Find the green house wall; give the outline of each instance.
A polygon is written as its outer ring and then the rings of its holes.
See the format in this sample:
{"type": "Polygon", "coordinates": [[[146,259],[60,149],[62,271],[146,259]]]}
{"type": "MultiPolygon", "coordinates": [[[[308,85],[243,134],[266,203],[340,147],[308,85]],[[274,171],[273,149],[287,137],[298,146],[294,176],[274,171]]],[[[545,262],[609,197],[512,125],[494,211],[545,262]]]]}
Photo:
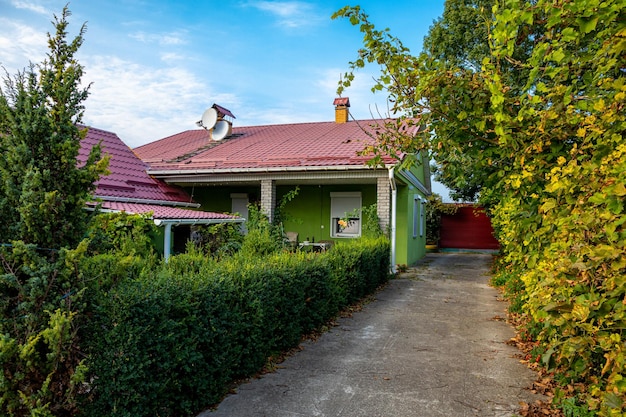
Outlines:
{"type": "Polygon", "coordinates": [[[216,212],[230,213],[232,209],[231,193],[237,193],[248,194],[250,203],[260,201],[260,187],[250,186],[211,186],[209,187],[202,187],[186,188],[186,191],[193,197],[196,202],[200,203],[202,210],[216,212]]]}
{"type": "MultiPolygon", "coordinates": [[[[369,206],[376,203],[377,198],[375,185],[306,185],[299,187],[299,191],[296,197],[286,204],[284,216],[285,220],[283,226],[285,232],[291,231],[297,232],[300,241],[309,240],[338,240],[342,238],[331,238],[330,203],[330,192],[361,192],[362,206],[369,206]]],[[[227,187],[218,186],[197,188],[194,191],[194,199],[201,204],[203,211],[230,212],[232,208],[232,201],[230,195],[234,193],[241,193],[248,194],[250,204],[260,200],[260,187],[227,187]]],[[[276,186],[276,200],[278,204],[285,195],[296,188],[296,186],[276,186]]],[[[186,190],[191,193],[190,189],[186,190]]]]}
{"type": "MultiPolygon", "coordinates": [[[[317,242],[323,240],[340,240],[346,238],[331,238],[331,200],[330,196],[332,192],[361,192],[362,206],[366,207],[376,203],[376,185],[320,185],[318,186],[300,186],[298,195],[286,205],[284,227],[285,231],[293,231],[299,233],[298,240],[303,241],[308,238],[317,242]]],[[[277,191],[277,201],[294,188],[293,186],[278,186],[277,191]]]]}
{"type": "Polygon", "coordinates": [[[396,238],[396,264],[400,264],[411,265],[415,263],[425,255],[425,224],[420,228],[421,217],[420,210],[424,210],[423,204],[418,204],[418,207],[415,220],[417,223],[418,232],[416,237],[413,236],[414,209],[413,211],[414,197],[416,194],[422,198],[422,194],[412,186],[398,186],[397,199],[396,238]]]}
{"type": "MultiPolygon", "coordinates": [[[[425,194],[412,185],[406,183],[398,174],[396,176],[398,186],[397,205],[396,252],[396,264],[403,264],[410,265],[414,264],[426,254],[425,222],[425,215],[422,219],[422,212],[426,207],[422,204],[418,204],[415,221],[417,222],[417,233],[416,237],[413,236],[414,214],[414,201],[416,195],[421,201],[425,201],[425,194]]],[[[431,180],[426,178],[424,168],[421,164],[414,164],[407,170],[423,184],[428,184],[431,180]]],[[[422,158],[422,161],[428,161],[428,158],[422,158]]]]}
{"type": "MultiPolygon", "coordinates": [[[[310,240],[320,241],[339,240],[347,238],[332,238],[330,213],[331,205],[331,192],[361,192],[362,206],[366,207],[377,203],[377,186],[373,184],[327,185],[300,185],[298,195],[286,204],[283,227],[285,232],[297,232],[299,241],[310,240]]],[[[396,264],[412,265],[425,255],[425,226],[422,226],[423,233],[419,234],[419,222],[417,237],[413,236],[414,211],[413,207],[415,195],[419,195],[420,201],[425,200],[424,194],[400,176],[396,175],[397,192],[396,239],[396,264]]],[[[230,212],[232,208],[231,193],[247,194],[250,203],[260,202],[261,192],[260,186],[214,186],[187,188],[187,190],[201,206],[202,210],[220,212],[230,212]]],[[[283,196],[295,188],[295,185],[278,185],[276,189],[276,202],[278,205],[283,196]]],[[[416,165],[410,168],[411,172],[422,184],[426,183],[422,166],[416,165]]],[[[416,221],[421,222],[420,212],[425,207],[419,204],[416,221]]]]}

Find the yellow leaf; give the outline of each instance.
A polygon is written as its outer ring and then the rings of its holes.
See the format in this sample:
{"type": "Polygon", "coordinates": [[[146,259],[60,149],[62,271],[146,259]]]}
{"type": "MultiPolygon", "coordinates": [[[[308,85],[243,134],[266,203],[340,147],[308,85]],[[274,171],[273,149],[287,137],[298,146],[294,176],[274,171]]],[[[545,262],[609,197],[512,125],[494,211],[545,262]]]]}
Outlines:
{"type": "Polygon", "coordinates": [[[543,212],[547,212],[555,207],[556,207],[556,201],[553,199],[547,199],[541,207],[541,211],[543,212]]]}
{"type": "Polygon", "coordinates": [[[583,305],[579,304],[575,304],[572,310],[572,314],[577,320],[582,321],[586,320],[589,315],[590,310],[588,306],[583,305]]]}
{"type": "Polygon", "coordinates": [[[622,196],[626,195],[626,186],[623,184],[625,183],[619,183],[615,185],[614,190],[615,194],[618,196],[622,196]]]}
{"type": "Polygon", "coordinates": [[[599,99],[594,105],[594,110],[600,112],[604,111],[606,107],[603,99],[599,99]]]}

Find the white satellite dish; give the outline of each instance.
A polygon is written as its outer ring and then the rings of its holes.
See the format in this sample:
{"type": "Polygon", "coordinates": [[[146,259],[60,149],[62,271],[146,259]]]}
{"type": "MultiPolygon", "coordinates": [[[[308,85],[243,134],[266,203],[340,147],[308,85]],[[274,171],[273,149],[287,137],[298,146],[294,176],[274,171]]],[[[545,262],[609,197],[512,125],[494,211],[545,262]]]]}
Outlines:
{"type": "Polygon", "coordinates": [[[215,126],[211,132],[211,136],[214,141],[219,141],[230,135],[232,132],[232,127],[231,123],[225,120],[221,119],[215,125],[215,126]]]}
{"type": "Polygon", "coordinates": [[[209,107],[203,114],[201,120],[201,126],[206,129],[208,130],[213,128],[218,120],[218,111],[213,107],[209,107]]]}

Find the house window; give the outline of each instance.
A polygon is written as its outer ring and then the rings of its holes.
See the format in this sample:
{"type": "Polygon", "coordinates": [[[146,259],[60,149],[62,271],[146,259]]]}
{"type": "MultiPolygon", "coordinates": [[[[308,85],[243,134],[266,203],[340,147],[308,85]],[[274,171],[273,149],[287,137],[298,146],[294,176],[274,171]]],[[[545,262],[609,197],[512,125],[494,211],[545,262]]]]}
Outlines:
{"type": "Polygon", "coordinates": [[[413,238],[423,237],[424,233],[425,217],[425,208],[424,203],[421,199],[419,195],[415,194],[413,201],[413,213],[412,220],[413,238]]]}
{"type": "Polygon", "coordinates": [[[359,237],[361,234],[361,207],[362,201],[360,192],[335,192],[330,193],[331,199],[331,237],[344,237],[348,238],[359,237]]]}
{"type": "Polygon", "coordinates": [[[424,198],[421,202],[420,207],[420,237],[423,237],[425,233],[426,215],[426,201],[424,198]]]}
{"type": "MultiPolygon", "coordinates": [[[[248,194],[244,193],[231,193],[230,195],[232,203],[232,208],[231,213],[235,213],[247,220],[249,215],[248,209],[249,199],[248,194]]],[[[246,222],[242,222],[240,228],[242,233],[246,234],[247,232],[246,222]]]]}

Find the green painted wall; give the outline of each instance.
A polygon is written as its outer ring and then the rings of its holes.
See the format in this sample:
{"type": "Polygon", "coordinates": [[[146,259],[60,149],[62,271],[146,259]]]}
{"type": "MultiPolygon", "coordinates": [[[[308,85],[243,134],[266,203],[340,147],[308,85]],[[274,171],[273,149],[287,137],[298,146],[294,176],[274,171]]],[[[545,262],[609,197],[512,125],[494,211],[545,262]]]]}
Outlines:
{"type": "Polygon", "coordinates": [[[409,204],[408,191],[408,186],[398,186],[396,205],[397,203],[396,227],[396,255],[395,264],[405,264],[409,265],[409,256],[410,250],[408,246],[410,242],[409,237],[409,228],[411,225],[412,213],[408,213],[407,209],[409,204]]]}
{"type": "MultiPolygon", "coordinates": [[[[331,206],[330,192],[361,192],[363,207],[369,206],[376,203],[377,197],[377,188],[375,184],[369,185],[310,185],[300,186],[298,195],[285,206],[284,232],[297,232],[299,241],[309,240],[313,239],[317,242],[324,240],[339,240],[342,238],[331,238],[330,210],[331,206]]],[[[425,255],[425,233],[421,236],[413,237],[413,199],[415,194],[422,195],[418,190],[411,186],[398,181],[396,232],[396,264],[412,265],[425,255]]],[[[248,194],[250,202],[260,201],[260,186],[246,186],[242,187],[224,186],[203,187],[189,188],[187,190],[201,205],[203,210],[222,212],[230,212],[232,208],[231,193],[243,193],[248,194]]],[[[277,186],[277,204],[284,195],[293,190],[296,186],[277,186]]],[[[412,173],[423,182],[424,178],[423,168],[420,164],[411,168],[412,173]]]]}
{"type": "Polygon", "coordinates": [[[249,202],[255,202],[260,200],[260,186],[229,187],[223,186],[208,186],[206,187],[197,187],[184,189],[201,205],[202,210],[209,211],[230,213],[232,209],[231,193],[243,193],[248,194],[249,202]]]}
{"type": "MultiPolygon", "coordinates": [[[[419,195],[423,199],[425,198],[424,194],[410,184],[404,184],[401,179],[397,176],[397,210],[396,233],[396,264],[403,264],[410,265],[414,264],[426,254],[425,243],[425,227],[420,231],[420,223],[421,219],[420,214],[424,207],[420,204],[416,213],[418,225],[417,236],[413,238],[413,232],[414,212],[413,208],[415,195],[419,195]]],[[[423,164],[414,164],[409,170],[422,184],[426,183],[423,164]]],[[[422,158],[424,163],[428,163],[428,158],[422,158]]]]}
{"type": "MultiPolygon", "coordinates": [[[[424,168],[422,164],[414,164],[410,167],[409,171],[411,171],[413,175],[420,180],[422,184],[426,184],[424,172],[424,168]]],[[[422,153],[422,163],[428,163],[429,160],[426,153],[422,153]]]]}
{"type": "MultiPolygon", "coordinates": [[[[362,205],[368,206],[376,203],[376,185],[308,185],[299,187],[299,194],[285,207],[286,217],[284,224],[284,230],[298,232],[300,241],[304,241],[307,237],[316,241],[325,240],[333,240],[330,236],[330,192],[340,192],[357,191],[362,193],[362,205]]],[[[221,212],[230,212],[232,207],[231,193],[243,193],[248,194],[250,202],[260,201],[260,186],[236,187],[222,186],[206,187],[186,188],[187,193],[193,194],[194,199],[201,204],[202,210],[221,212]]],[[[295,186],[276,186],[276,199],[278,204],[283,196],[295,188],[295,186]]]]}
{"type": "Polygon", "coordinates": [[[412,186],[408,185],[399,185],[397,195],[396,243],[396,264],[402,264],[411,265],[415,263],[425,255],[425,228],[420,231],[420,210],[423,210],[422,204],[418,205],[415,221],[417,221],[418,232],[416,237],[413,236],[414,209],[413,211],[414,197],[416,194],[423,198],[422,194],[412,186]]]}
{"type": "MultiPolygon", "coordinates": [[[[361,192],[362,206],[368,206],[376,203],[376,185],[320,185],[318,186],[300,186],[298,195],[285,207],[286,217],[284,224],[285,231],[299,232],[298,241],[304,241],[307,237],[316,241],[327,240],[338,240],[342,238],[330,238],[331,228],[330,210],[331,206],[330,192],[361,192]]],[[[294,186],[278,186],[277,191],[277,202],[281,199],[284,195],[295,188],[294,186]]]]}

